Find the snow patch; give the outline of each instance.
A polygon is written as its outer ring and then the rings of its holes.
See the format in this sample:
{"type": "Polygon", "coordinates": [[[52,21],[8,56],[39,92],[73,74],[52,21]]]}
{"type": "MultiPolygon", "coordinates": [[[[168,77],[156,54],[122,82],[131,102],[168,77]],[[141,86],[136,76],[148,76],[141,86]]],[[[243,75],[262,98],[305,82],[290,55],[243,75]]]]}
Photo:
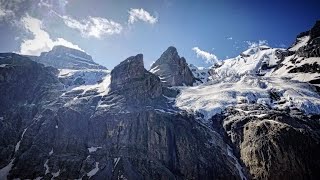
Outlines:
{"type": "Polygon", "coordinates": [[[95,162],[95,168],[91,170],[91,171],[87,173],[87,175],[89,178],[89,179],[96,174],[99,170],[99,162],[95,162]]]}
{"type": "Polygon", "coordinates": [[[0,179],[3,180],[7,180],[7,176],[8,176],[14,164],[13,163],[15,159],[12,159],[9,164],[1,169],[0,170],[0,179]]]}
{"type": "Polygon", "coordinates": [[[51,156],[53,153],[53,149],[49,152],[49,156],[51,156]]]}
{"type": "Polygon", "coordinates": [[[8,65],[10,64],[0,64],[0,67],[3,68],[7,66],[8,65]]]}
{"type": "Polygon", "coordinates": [[[95,152],[99,149],[103,147],[91,147],[89,148],[88,149],[89,153],[95,152]]]}
{"type": "Polygon", "coordinates": [[[50,160],[47,159],[44,165],[45,169],[46,169],[45,174],[45,175],[49,173],[50,173],[49,166],[48,165],[48,161],[50,160]]]}
{"type": "Polygon", "coordinates": [[[120,160],[120,157],[116,157],[118,158],[114,158],[114,164],[112,172],[113,171],[114,171],[120,160]]]}
{"type": "Polygon", "coordinates": [[[15,151],[16,153],[19,149],[20,148],[20,144],[23,138],[25,133],[27,130],[27,128],[25,128],[22,134],[20,139],[16,145],[15,147],[15,151]]]}
{"type": "Polygon", "coordinates": [[[160,70],[158,66],[155,66],[155,67],[149,70],[149,72],[154,73],[155,73],[160,70]]]}
{"type": "Polygon", "coordinates": [[[228,156],[229,156],[234,160],[234,164],[238,171],[239,175],[242,180],[247,180],[247,179],[243,172],[243,169],[238,160],[234,155],[230,146],[228,144],[227,148],[227,152],[228,156]]]}
{"type": "Polygon", "coordinates": [[[73,58],[78,59],[85,61],[92,62],[92,60],[84,58],[84,57],[77,56],[73,54],[67,53],[66,54],[66,55],[73,58]]]}
{"type": "Polygon", "coordinates": [[[306,45],[310,38],[310,36],[303,36],[305,37],[297,38],[298,43],[293,46],[293,47],[288,50],[292,51],[296,51],[300,48],[306,45]]]}
{"type": "Polygon", "coordinates": [[[261,118],[266,117],[268,114],[260,114],[256,115],[252,115],[259,118],[261,118]]]}
{"type": "Polygon", "coordinates": [[[60,169],[55,173],[51,173],[51,175],[54,176],[50,179],[53,179],[59,176],[60,174],[60,169]]]}

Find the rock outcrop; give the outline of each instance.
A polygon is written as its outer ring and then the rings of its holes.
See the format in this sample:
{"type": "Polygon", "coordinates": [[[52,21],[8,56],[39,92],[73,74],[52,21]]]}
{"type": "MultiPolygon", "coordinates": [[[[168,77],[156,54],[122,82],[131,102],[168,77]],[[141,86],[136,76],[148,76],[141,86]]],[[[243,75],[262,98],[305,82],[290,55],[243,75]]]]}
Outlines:
{"type": "Polygon", "coordinates": [[[179,56],[176,48],[171,46],[164,52],[161,56],[151,67],[150,71],[160,77],[161,80],[165,87],[166,86],[180,86],[184,85],[191,86],[196,81],[191,71],[188,66],[184,57],[179,56]]]}
{"type": "Polygon", "coordinates": [[[217,116],[212,119],[215,124],[214,127],[219,127],[218,122],[220,121],[224,129],[221,131],[228,137],[238,150],[240,158],[248,168],[253,179],[311,179],[320,179],[320,173],[318,170],[320,167],[320,156],[318,152],[320,151],[320,124],[317,116],[312,117],[308,117],[302,114],[298,111],[289,113],[285,111],[275,110],[271,110],[263,106],[252,105],[244,107],[246,109],[230,108],[226,111],[226,115],[221,122],[217,116]],[[251,112],[251,114],[257,113],[257,115],[248,116],[245,112],[251,112]]]}
{"type": "Polygon", "coordinates": [[[138,55],[130,57],[125,60],[115,67],[111,72],[111,77],[110,92],[119,93],[127,97],[126,99],[135,101],[135,103],[142,101],[148,101],[153,99],[158,98],[162,95],[162,85],[159,78],[155,75],[147,71],[144,67],[143,60],[143,54],[138,54],[138,55]]]}

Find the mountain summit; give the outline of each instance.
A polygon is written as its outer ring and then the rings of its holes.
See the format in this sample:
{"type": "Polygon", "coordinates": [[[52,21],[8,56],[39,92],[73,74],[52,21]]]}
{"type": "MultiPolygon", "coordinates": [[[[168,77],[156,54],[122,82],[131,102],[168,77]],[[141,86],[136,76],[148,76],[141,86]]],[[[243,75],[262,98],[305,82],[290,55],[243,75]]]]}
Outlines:
{"type": "Polygon", "coordinates": [[[159,77],[165,86],[180,86],[184,85],[191,86],[195,81],[195,79],[186,62],[185,58],[179,56],[176,48],[172,46],[167,49],[155,63],[151,66],[151,70],[150,71],[159,77]]]}
{"type": "Polygon", "coordinates": [[[33,57],[35,60],[47,66],[51,66],[60,69],[73,69],[77,70],[82,69],[106,69],[106,68],[94,62],[91,56],[86,53],[82,51],[70,48],[63,46],[54,46],[52,50],[48,52],[44,52],[38,57],[33,57]]]}

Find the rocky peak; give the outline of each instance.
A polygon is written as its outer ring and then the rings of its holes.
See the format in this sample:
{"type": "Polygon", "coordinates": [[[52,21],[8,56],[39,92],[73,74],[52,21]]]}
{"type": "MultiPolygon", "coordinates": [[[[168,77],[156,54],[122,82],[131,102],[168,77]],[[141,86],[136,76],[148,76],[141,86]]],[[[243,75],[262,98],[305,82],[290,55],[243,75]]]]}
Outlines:
{"type": "Polygon", "coordinates": [[[162,82],[165,86],[173,86],[192,85],[195,81],[195,79],[191,71],[188,66],[184,57],[180,57],[178,53],[176,48],[172,46],[170,46],[161,56],[151,67],[150,73],[151,72],[159,76],[162,82]]]}
{"type": "Polygon", "coordinates": [[[59,57],[57,56],[69,56],[80,59],[86,61],[93,62],[93,61],[92,57],[85,52],[75,49],[74,49],[67,47],[59,45],[60,46],[54,46],[52,50],[48,52],[44,52],[40,54],[42,55],[49,54],[59,57]]]}
{"type": "Polygon", "coordinates": [[[170,46],[161,56],[159,60],[161,60],[165,62],[175,61],[175,60],[180,58],[179,56],[176,48],[172,46],[170,46]]]}
{"type": "Polygon", "coordinates": [[[137,54],[139,55],[129,57],[114,68],[111,72],[111,87],[110,85],[111,90],[117,90],[122,88],[130,84],[137,79],[140,79],[144,77],[145,73],[145,71],[143,61],[143,55],[141,54],[137,54]]]}
{"type": "Polygon", "coordinates": [[[106,68],[94,62],[91,56],[84,52],[79,50],[70,48],[63,46],[54,46],[52,50],[48,52],[44,52],[38,57],[32,57],[32,59],[43,64],[47,66],[51,66],[60,69],[78,69],[76,70],[83,69],[106,69],[106,68]]]}
{"type": "Polygon", "coordinates": [[[137,103],[142,101],[143,102],[151,100],[158,97],[162,94],[162,86],[159,78],[153,74],[144,69],[143,58],[143,54],[137,54],[139,55],[129,57],[114,68],[111,72],[111,77],[110,92],[120,94],[124,96],[128,99],[136,101],[137,103]]]}

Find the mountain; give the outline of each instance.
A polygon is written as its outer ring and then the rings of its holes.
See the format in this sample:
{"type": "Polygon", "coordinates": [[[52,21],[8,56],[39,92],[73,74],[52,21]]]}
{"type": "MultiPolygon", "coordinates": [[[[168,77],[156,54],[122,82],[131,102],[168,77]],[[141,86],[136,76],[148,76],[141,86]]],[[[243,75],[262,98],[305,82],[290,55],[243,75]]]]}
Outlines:
{"type": "Polygon", "coordinates": [[[206,79],[201,85],[189,88],[179,87],[180,93],[176,99],[176,106],[197,115],[199,119],[216,131],[232,143],[241,160],[248,169],[252,179],[319,179],[318,173],[320,158],[318,154],[319,148],[319,128],[320,100],[318,84],[320,58],[318,54],[319,40],[319,34],[315,33],[319,27],[318,21],[311,31],[300,34],[293,46],[287,49],[272,48],[265,46],[258,46],[250,48],[236,57],[222,61],[221,65],[217,65],[208,69],[192,68],[195,76],[206,79]]]}
{"type": "Polygon", "coordinates": [[[159,59],[152,64],[150,71],[160,77],[161,80],[165,86],[179,86],[184,85],[191,86],[195,82],[195,78],[194,78],[192,73],[188,67],[188,65],[186,62],[185,58],[179,56],[176,48],[171,46],[163,53],[159,59]]]}
{"type": "Polygon", "coordinates": [[[142,55],[133,56],[122,62],[111,71],[111,79],[102,82],[100,86],[104,86],[108,89],[95,88],[83,85],[71,90],[65,89],[63,83],[59,81],[56,70],[45,67],[22,56],[11,54],[1,54],[1,88],[0,103],[10,103],[1,110],[1,157],[1,167],[0,172],[1,178],[7,177],[11,179],[18,178],[23,179],[50,178],[73,179],[79,178],[110,179],[126,178],[137,179],[175,179],[229,178],[238,179],[244,175],[239,163],[221,137],[215,132],[195,120],[193,116],[177,109],[172,102],[172,98],[164,96],[165,88],[158,77],[144,69],[142,55]],[[13,99],[22,89],[24,94],[19,98],[13,99]],[[15,78],[6,74],[20,75],[15,78]],[[34,74],[29,75],[31,67],[34,74]]]}
{"type": "Polygon", "coordinates": [[[77,69],[75,70],[84,69],[106,69],[106,68],[94,62],[91,56],[82,51],[70,48],[63,46],[54,46],[52,50],[48,52],[44,52],[38,57],[33,57],[35,60],[47,66],[51,66],[56,68],[59,69],[77,69]]]}
{"type": "Polygon", "coordinates": [[[95,64],[90,56],[82,52],[62,47],[57,47],[37,58],[9,53],[0,53],[0,179],[197,179],[320,179],[320,97],[318,85],[320,59],[319,54],[319,21],[311,30],[300,34],[293,45],[287,49],[259,46],[251,47],[236,57],[225,60],[209,68],[200,68],[188,64],[184,58],[179,56],[176,48],[170,46],[153,65],[149,71],[144,68],[143,55],[139,54],[127,58],[110,71],[95,64]]]}

